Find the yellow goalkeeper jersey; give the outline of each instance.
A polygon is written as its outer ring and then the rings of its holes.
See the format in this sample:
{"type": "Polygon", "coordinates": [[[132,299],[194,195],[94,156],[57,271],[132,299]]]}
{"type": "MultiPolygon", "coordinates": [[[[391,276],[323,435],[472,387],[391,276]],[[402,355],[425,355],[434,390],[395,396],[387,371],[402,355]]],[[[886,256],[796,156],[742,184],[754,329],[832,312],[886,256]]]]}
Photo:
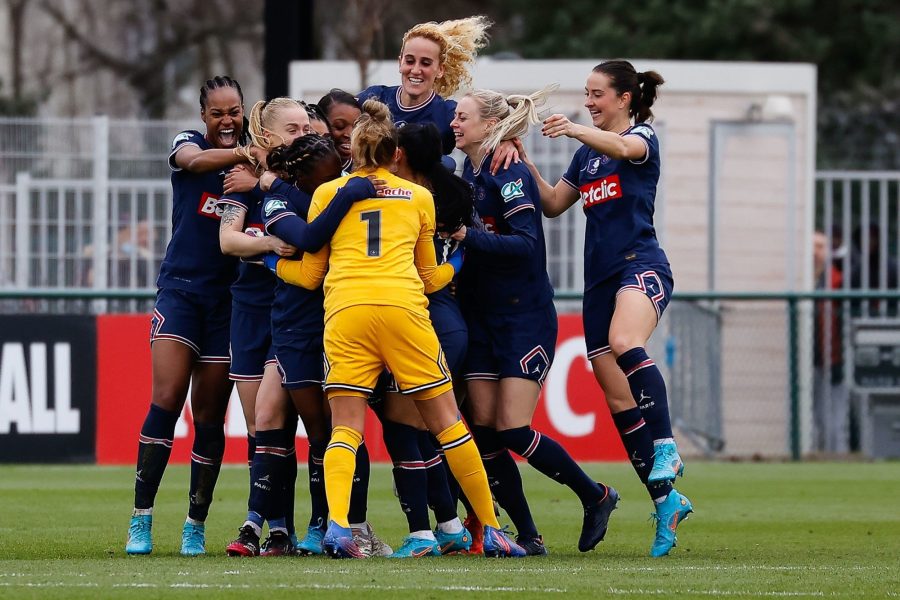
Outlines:
{"type": "MultiPolygon", "coordinates": [[[[313,289],[324,281],[326,321],[335,313],[346,307],[358,305],[388,305],[402,307],[418,312],[426,310],[428,303],[425,293],[431,293],[445,286],[454,276],[453,266],[446,264],[437,267],[433,239],[435,231],[435,213],[432,195],[427,189],[379,167],[372,175],[388,184],[383,196],[355,202],[339,225],[330,243],[317,253],[304,255],[302,261],[281,260],[278,264],[278,276],[290,283],[313,289]]],[[[350,177],[370,174],[358,172],[321,185],[314,193],[308,219],[312,222],[328,205],[338,191],[350,177]]]]}

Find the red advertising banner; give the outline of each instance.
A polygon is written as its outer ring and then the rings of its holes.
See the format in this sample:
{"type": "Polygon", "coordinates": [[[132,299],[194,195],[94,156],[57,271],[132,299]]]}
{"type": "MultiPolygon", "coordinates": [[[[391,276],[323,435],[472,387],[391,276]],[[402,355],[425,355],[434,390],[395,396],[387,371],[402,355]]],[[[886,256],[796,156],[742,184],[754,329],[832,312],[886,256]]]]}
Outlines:
{"type": "MultiPolygon", "coordinates": [[[[106,315],[97,317],[97,407],[96,458],[98,464],[132,464],[136,459],[138,435],[149,406],[151,394],[151,366],[149,341],[150,315],[106,315]]],[[[611,420],[600,388],[594,380],[585,351],[580,315],[561,315],[559,319],[559,335],[555,360],[544,386],[543,395],[534,418],[534,427],[559,441],[577,460],[592,461],[626,460],[626,455],[611,420]]],[[[246,428],[236,391],[232,395],[226,420],[226,463],[242,463],[246,461],[246,428]]],[[[188,405],[177,426],[171,461],[175,463],[189,463],[192,435],[190,410],[188,405]]],[[[389,461],[381,438],[381,427],[376,417],[370,412],[366,426],[366,442],[373,461],[389,461]]],[[[305,435],[301,428],[296,445],[299,461],[305,462],[307,454],[305,435]]]]}

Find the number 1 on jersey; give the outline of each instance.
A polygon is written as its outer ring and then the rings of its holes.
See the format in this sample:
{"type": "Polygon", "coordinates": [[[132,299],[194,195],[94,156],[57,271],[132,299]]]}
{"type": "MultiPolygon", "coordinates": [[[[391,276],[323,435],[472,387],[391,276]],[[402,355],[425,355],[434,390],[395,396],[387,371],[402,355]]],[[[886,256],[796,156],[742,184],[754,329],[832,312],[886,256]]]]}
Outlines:
{"type": "Polygon", "coordinates": [[[376,257],[380,256],[381,246],[381,210],[374,210],[360,213],[360,220],[367,223],[367,255],[371,257],[376,257]]]}

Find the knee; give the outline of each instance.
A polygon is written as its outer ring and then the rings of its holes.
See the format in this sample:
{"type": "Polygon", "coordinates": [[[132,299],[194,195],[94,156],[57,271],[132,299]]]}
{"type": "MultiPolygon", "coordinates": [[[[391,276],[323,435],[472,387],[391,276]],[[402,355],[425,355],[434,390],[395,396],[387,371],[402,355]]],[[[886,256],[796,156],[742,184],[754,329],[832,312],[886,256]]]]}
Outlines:
{"type": "Polygon", "coordinates": [[[498,430],[498,436],[505,447],[520,455],[525,455],[535,440],[537,434],[532,430],[530,426],[525,426],[508,429],[498,430]]]}
{"type": "Polygon", "coordinates": [[[635,336],[626,332],[619,332],[613,333],[611,332],[609,341],[611,351],[616,358],[634,348],[643,346],[643,342],[635,336]]]}

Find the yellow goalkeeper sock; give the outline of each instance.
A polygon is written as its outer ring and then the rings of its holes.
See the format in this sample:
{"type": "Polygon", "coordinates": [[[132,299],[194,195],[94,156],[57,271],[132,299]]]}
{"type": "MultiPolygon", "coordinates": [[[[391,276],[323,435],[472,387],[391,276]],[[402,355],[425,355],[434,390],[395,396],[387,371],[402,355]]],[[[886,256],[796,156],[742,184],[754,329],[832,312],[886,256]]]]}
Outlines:
{"type": "Polygon", "coordinates": [[[363,437],[361,433],[351,428],[343,426],[337,426],[333,429],[331,438],[324,455],[324,471],[326,495],[331,520],[341,527],[349,527],[348,515],[352,482],[355,468],[355,459],[357,450],[362,441],[363,437]]]}
{"type": "Polygon", "coordinates": [[[438,434],[437,438],[442,447],[447,462],[453,474],[472,506],[482,524],[499,528],[499,523],[494,513],[493,502],[482,460],[470,433],[462,421],[459,421],[438,434]]]}

